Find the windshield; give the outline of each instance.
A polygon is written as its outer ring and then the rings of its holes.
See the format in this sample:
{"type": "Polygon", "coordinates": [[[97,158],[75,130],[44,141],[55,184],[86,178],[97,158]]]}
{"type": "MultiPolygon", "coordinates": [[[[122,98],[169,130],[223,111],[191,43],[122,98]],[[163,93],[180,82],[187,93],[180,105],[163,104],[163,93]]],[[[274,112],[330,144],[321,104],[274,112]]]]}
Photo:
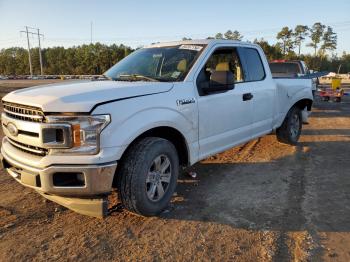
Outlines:
{"type": "Polygon", "coordinates": [[[152,48],[146,48],[138,50],[123,59],[107,71],[104,75],[112,80],[125,81],[162,81],[166,82],[181,81],[184,79],[201,52],[205,46],[203,45],[179,45],[177,46],[171,46],[152,48]]]}
{"type": "Polygon", "coordinates": [[[269,63],[271,71],[273,74],[276,73],[297,74],[302,72],[300,72],[300,68],[298,64],[299,63],[287,63],[283,62],[283,63],[269,63]]]}

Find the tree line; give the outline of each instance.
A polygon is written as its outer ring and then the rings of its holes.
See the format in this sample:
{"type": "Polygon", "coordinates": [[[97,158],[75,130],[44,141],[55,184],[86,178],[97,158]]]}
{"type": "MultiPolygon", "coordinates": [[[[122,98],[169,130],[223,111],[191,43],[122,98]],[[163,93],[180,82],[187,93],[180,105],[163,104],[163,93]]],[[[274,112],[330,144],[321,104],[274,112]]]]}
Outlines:
{"type": "MultiPolygon", "coordinates": [[[[298,25],[293,29],[289,28],[288,26],[284,27],[277,33],[276,38],[278,41],[274,48],[285,56],[296,55],[301,56],[301,48],[302,44],[308,37],[309,39],[307,46],[314,48],[314,56],[321,55],[321,56],[326,54],[326,51],[332,51],[336,50],[337,42],[337,34],[333,30],[332,26],[327,26],[317,21],[311,28],[306,25],[298,25]],[[295,52],[295,48],[299,49],[295,52]]],[[[206,39],[221,39],[236,40],[241,41],[244,37],[239,31],[235,30],[233,31],[229,30],[225,33],[218,33],[213,37],[210,36],[206,39]]],[[[189,40],[191,38],[182,38],[185,40],[189,40]]]]}
{"type": "MultiPolygon", "coordinates": [[[[292,60],[304,60],[311,69],[319,71],[327,71],[338,72],[338,68],[340,73],[346,73],[350,72],[350,54],[344,53],[340,56],[327,54],[327,51],[334,51],[337,47],[337,36],[332,27],[316,22],[310,27],[306,25],[298,25],[293,29],[285,26],[276,34],[277,44],[270,44],[263,38],[254,40],[253,42],[261,46],[269,60],[283,59],[292,60]],[[307,46],[313,48],[313,54],[302,54],[302,46],[304,42],[307,46]]],[[[207,39],[224,39],[242,41],[244,37],[238,30],[229,30],[224,33],[218,33],[214,36],[207,37],[207,39]]],[[[190,40],[190,38],[183,38],[183,40],[190,40]]]]}
{"type": "MultiPolygon", "coordinates": [[[[255,39],[253,42],[261,46],[269,60],[280,59],[299,59],[304,60],[311,69],[322,71],[339,71],[342,73],[350,72],[350,54],[344,53],[339,57],[336,55],[330,55],[326,52],[336,50],[337,44],[337,36],[332,27],[316,22],[313,26],[309,27],[305,25],[298,25],[293,29],[284,26],[276,36],[277,41],[274,45],[269,43],[264,39],[255,39]],[[304,43],[314,49],[313,54],[302,54],[302,47],[304,43]]],[[[74,46],[69,48],[59,47],[54,47],[46,48],[42,50],[44,74],[52,74],[56,75],[65,74],[101,74],[124,57],[135,50],[125,45],[107,45],[99,43],[86,45],[74,46]]],[[[21,75],[28,74],[29,69],[28,52],[25,48],[14,47],[0,50],[0,75],[21,75]]],[[[218,33],[214,36],[209,36],[208,39],[226,39],[242,41],[244,37],[238,30],[229,30],[224,33],[218,33]]],[[[40,74],[39,53],[38,48],[32,48],[31,53],[33,69],[34,74],[40,74]]],[[[190,38],[183,38],[183,40],[190,40],[190,38]]]]}
{"type": "MultiPolygon", "coordinates": [[[[133,49],[124,45],[107,45],[99,43],[77,46],[68,48],[60,47],[53,47],[42,49],[43,65],[44,74],[51,75],[65,75],[63,74],[76,75],[88,74],[96,75],[101,74],[116,63],[133,51],[133,49]]],[[[2,49],[0,52],[0,74],[5,75],[23,75],[28,74],[29,68],[28,52],[25,48],[14,47],[12,48],[2,49]]],[[[34,74],[40,74],[39,52],[38,48],[31,48],[31,57],[34,74]]]]}

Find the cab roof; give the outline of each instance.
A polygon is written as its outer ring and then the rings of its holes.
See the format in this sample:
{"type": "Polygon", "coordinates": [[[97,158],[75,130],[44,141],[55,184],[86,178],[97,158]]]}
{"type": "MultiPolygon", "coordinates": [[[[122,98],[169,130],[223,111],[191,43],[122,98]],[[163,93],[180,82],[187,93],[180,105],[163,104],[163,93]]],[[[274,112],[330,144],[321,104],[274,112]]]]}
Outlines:
{"type": "Polygon", "coordinates": [[[241,45],[254,47],[258,47],[258,45],[249,42],[245,42],[236,40],[216,39],[200,39],[196,40],[175,41],[159,43],[155,43],[144,47],[146,48],[163,47],[167,46],[186,45],[205,45],[209,46],[219,44],[237,44],[241,45]]]}

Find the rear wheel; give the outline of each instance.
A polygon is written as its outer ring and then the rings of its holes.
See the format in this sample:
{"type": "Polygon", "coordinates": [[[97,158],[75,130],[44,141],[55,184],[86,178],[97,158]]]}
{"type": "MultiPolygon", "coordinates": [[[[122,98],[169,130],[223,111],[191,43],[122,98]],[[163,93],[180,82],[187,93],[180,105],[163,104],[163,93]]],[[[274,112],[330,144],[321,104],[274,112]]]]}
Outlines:
{"type": "Polygon", "coordinates": [[[286,117],[281,126],[276,131],[277,138],[279,142],[292,145],[296,145],[299,139],[301,133],[302,125],[302,119],[301,110],[297,107],[292,107],[288,113],[286,117]]]}
{"type": "Polygon", "coordinates": [[[118,191],[122,202],[128,210],[145,216],[151,216],[156,215],[163,211],[168,205],[176,187],[177,180],[179,169],[179,161],[176,149],[170,141],[161,138],[151,137],[147,137],[134,144],[127,152],[121,163],[120,169],[118,172],[118,191]]]}

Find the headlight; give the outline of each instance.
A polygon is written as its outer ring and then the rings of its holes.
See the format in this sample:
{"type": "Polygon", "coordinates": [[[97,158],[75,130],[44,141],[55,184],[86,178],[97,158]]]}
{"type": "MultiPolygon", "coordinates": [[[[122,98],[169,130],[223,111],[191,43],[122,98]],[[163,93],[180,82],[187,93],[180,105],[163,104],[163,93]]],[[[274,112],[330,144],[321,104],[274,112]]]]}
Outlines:
{"type": "Polygon", "coordinates": [[[85,116],[47,116],[48,123],[58,123],[67,124],[71,125],[71,148],[56,148],[52,147],[50,153],[55,154],[65,154],[69,153],[74,154],[97,154],[99,151],[99,140],[101,131],[108,125],[111,121],[110,115],[89,115],[85,116]]]}

